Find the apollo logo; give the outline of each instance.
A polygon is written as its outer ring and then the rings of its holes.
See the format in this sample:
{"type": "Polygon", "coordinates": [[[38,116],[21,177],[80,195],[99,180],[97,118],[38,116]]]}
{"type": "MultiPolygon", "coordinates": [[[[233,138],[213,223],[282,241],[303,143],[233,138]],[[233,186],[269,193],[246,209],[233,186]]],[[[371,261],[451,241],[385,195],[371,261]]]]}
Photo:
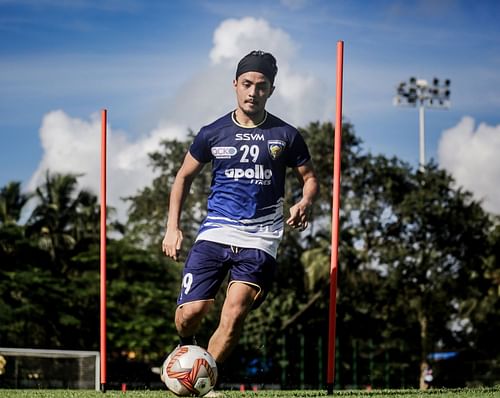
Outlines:
{"type": "Polygon", "coordinates": [[[234,147],[211,147],[211,152],[214,157],[218,159],[228,159],[235,155],[237,153],[237,149],[234,147]]]}
{"type": "Polygon", "coordinates": [[[264,134],[252,133],[236,133],[235,138],[236,141],[264,141],[264,134]]]}
{"type": "Polygon", "coordinates": [[[253,168],[249,168],[243,169],[237,168],[225,169],[225,176],[233,179],[236,181],[243,178],[250,180],[250,184],[263,185],[271,185],[272,171],[271,169],[264,169],[263,165],[256,164],[253,168]]]}

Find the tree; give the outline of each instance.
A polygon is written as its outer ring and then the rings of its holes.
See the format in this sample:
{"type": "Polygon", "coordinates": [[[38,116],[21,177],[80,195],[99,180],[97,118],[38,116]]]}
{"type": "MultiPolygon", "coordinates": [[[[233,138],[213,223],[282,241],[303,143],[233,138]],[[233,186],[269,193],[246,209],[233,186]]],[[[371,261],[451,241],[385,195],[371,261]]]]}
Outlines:
{"type": "MultiPolygon", "coordinates": [[[[341,343],[340,350],[345,351],[343,340],[354,346],[355,341],[370,341],[372,345],[383,349],[397,360],[413,363],[416,375],[419,371],[418,362],[425,359],[428,353],[440,346],[454,348],[463,346],[465,330],[457,332],[456,324],[470,319],[473,304],[481,295],[478,287],[479,275],[484,266],[484,257],[489,251],[488,237],[490,225],[489,217],[468,192],[455,188],[453,178],[432,164],[425,173],[415,172],[406,164],[397,159],[363,153],[351,125],[346,123],[343,133],[338,296],[337,307],[337,332],[341,343]]],[[[330,250],[329,252],[331,203],[332,138],[333,126],[313,123],[302,131],[311,149],[321,185],[321,195],[316,206],[317,211],[309,236],[299,244],[303,250],[301,260],[306,277],[304,300],[298,304],[298,310],[283,321],[288,328],[294,323],[306,325],[302,331],[320,324],[324,331],[327,316],[330,250]]],[[[351,357],[351,353],[343,353],[343,357],[351,357]]]]}
{"type": "Polygon", "coordinates": [[[463,340],[469,345],[470,349],[478,353],[479,359],[488,359],[495,358],[497,363],[500,358],[500,343],[497,337],[497,333],[500,328],[500,219],[498,216],[493,219],[493,224],[489,236],[489,242],[491,246],[491,251],[482,254],[485,266],[476,276],[476,283],[471,288],[468,302],[469,316],[464,323],[464,332],[463,340]]]}
{"type": "Polygon", "coordinates": [[[440,346],[457,348],[460,338],[454,330],[460,321],[469,318],[470,307],[469,302],[479,275],[484,264],[483,255],[489,252],[488,242],[489,218],[478,202],[473,201],[470,193],[453,188],[453,179],[445,172],[432,165],[423,173],[410,174],[405,194],[391,199],[391,216],[385,230],[390,229],[392,233],[384,233],[385,241],[380,250],[380,261],[388,266],[387,284],[388,300],[392,298],[391,312],[400,320],[402,314],[409,325],[414,324],[420,332],[420,361],[426,361],[429,353],[440,346]]]}
{"type": "Polygon", "coordinates": [[[75,227],[77,216],[77,212],[78,200],[75,199],[75,193],[77,186],[77,176],[73,174],[57,174],[52,175],[47,171],[43,185],[36,188],[36,199],[38,203],[34,209],[28,222],[30,233],[38,238],[40,247],[48,251],[53,259],[62,266],[63,270],[68,266],[64,263],[65,259],[64,253],[70,251],[74,246],[76,241],[75,236],[75,227]]]}
{"type": "MultiPolygon", "coordinates": [[[[36,189],[34,209],[26,225],[14,225],[25,201],[19,193],[19,184],[10,184],[0,190],[3,207],[5,216],[0,224],[0,345],[9,346],[78,349],[97,349],[99,344],[99,227],[100,215],[96,196],[85,190],[78,190],[77,175],[47,173],[45,181],[36,189]]],[[[177,343],[168,314],[174,311],[180,267],[150,251],[142,249],[132,239],[124,237],[120,239],[108,239],[108,336],[110,357],[117,358],[121,352],[136,352],[138,360],[158,361],[177,343]]]]}
{"type": "MultiPolygon", "coordinates": [[[[342,384],[370,384],[376,386],[397,386],[403,376],[417,375],[420,362],[435,349],[472,350],[483,358],[497,358],[500,353],[495,331],[500,326],[498,268],[500,234],[497,220],[487,214],[468,192],[456,186],[451,176],[432,164],[423,173],[396,159],[365,153],[351,123],[344,123],[343,132],[337,327],[339,365],[336,369],[342,384]]],[[[36,191],[34,209],[26,224],[19,224],[20,214],[30,194],[20,193],[20,184],[10,184],[0,190],[0,345],[27,346],[50,348],[96,349],[98,345],[99,269],[99,209],[95,194],[78,189],[77,175],[48,174],[36,191]]],[[[305,233],[287,230],[278,254],[278,276],[264,305],[250,313],[241,342],[229,365],[231,371],[246,367],[239,359],[259,358],[263,369],[269,369],[268,380],[274,382],[280,377],[300,379],[299,366],[283,368],[287,362],[309,361],[303,368],[306,384],[316,383],[327,362],[318,340],[326,347],[329,295],[333,125],[312,123],[301,130],[309,146],[321,186],[320,196],[313,209],[311,226],[305,233]]],[[[109,351],[112,358],[133,352],[139,359],[156,363],[177,343],[173,322],[181,265],[164,257],[160,250],[170,190],[175,174],[192,139],[192,134],[183,141],[166,140],[150,158],[157,175],[153,183],[130,198],[129,220],[121,238],[108,238],[108,311],[109,351]]],[[[185,236],[184,249],[188,249],[204,216],[211,172],[208,165],[193,183],[181,220],[185,236]]],[[[299,183],[291,175],[286,184],[285,214],[301,193],[299,183]]],[[[216,311],[208,316],[199,336],[200,344],[205,344],[216,325],[218,306],[223,300],[216,299],[216,311]]]]}
{"type": "Polygon", "coordinates": [[[24,237],[24,228],[18,224],[23,209],[30,198],[30,194],[21,193],[21,186],[20,182],[11,182],[0,189],[0,259],[3,259],[2,263],[6,263],[7,257],[17,254],[16,242],[24,237]]]}
{"type": "Polygon", "coordinates": [[[42,263],[48,259],[45,252],[33,244],[30,239],[26,237],[26,227],[18,223],[23,210],[32,194],[21,193],[19,182],[11,182],[0,190],[0,334],[0,345],[15,346],[42,346],[47,342],[46,337],[54,330],[45,322],[47,305],[54,291],[58,290],[58,282],[53,279],[49,271],[37,267],[37,263],[42,263]]]}
{"type": "MultiPolygon", "coordinates": [[[[134,236],[137,241],[148,247],[152,247],[157,253],[161,254],[160,243],[164,235],[170,190],[178,170],[193,138],[192,131],[184,141],[172,140],[165,140],[161,142],[161,148],[157,151],[150,154],[151,166],[158,175],[152,182],[152,186],[143,188],[137,195],[126,198],[130,203],[128,225],[130,236],[134,236]]],[[[190,193],[186,199],[183,209],[181,221],[184,237],[184,249],[190,246],[193,241],[200,223],[206,214],[206,199],[209,193],[211,175],[210,170],[210,165],[206,165],[192,184],[190,193]]]]}
{"type": "Polygon", "coordinates": [[[143,249],[134,247],[127,239],[112,242],[108,248],[108,275],[109,291],[108,311],[110,348],[115,352],[125,351],[134,351],[141,360],[150,360],[158,362],[178,344],[177,333],[171,316],[175,311],[181,267],[172,260],[158,258],[155,254],[143,249]]]}
{"type": "Polygon", "coordinates": [[[21,212],[32,195],[21,192],[21,182],[10,182],[0,190],[0,225],[13,225],[18,223],[21,216],[21,212]]]}
{"type": "MultiPolygon", "coordinates": [[[[0,305],[6,318],[2,333],[2,341],[7,345],[51,348],[62,347],[87,349],[92,344],[93,332],[91,338],[84,332],[89,324],[85,318],[78,315],[88,313],[84,296],[92,293],[92,288],[82,289],[90,270],[75,268],[72,257],[80,251],[88,250],[90,245],[98,243],[99,216],[96,197],[89,192],[77,190],[77,176],[58,174],[52,175],[47,172],[45,183],[36,189],[34,209],[26,225],[18,225],[14,227],[3,224],[0,228],[2,248],[7,250],[0,250],[1,264],[0,305]],[[81,333],[77,334],[71,331],[79,326],[81,333]]],[[[21,198],[16,201],[11,200],[7,203],[19,203],[14,214],[18,215],[29,194],[23,196],[9,194],[10,198],[21,198]]],[[[9,188],[16,185],[10,184],[1,192],[16,192],[9,188]]],[[[96,267],[93,274],[98,276],[96,267]]]]}

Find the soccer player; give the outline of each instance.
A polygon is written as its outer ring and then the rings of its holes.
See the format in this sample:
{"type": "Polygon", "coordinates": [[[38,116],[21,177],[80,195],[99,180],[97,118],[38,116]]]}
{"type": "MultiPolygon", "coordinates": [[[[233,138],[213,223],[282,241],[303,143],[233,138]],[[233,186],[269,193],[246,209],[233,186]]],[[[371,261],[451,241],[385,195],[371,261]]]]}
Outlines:
{"type": "Polygon", "coordinates": [[[162,244],[164,254],[177,261],[183,238],[180,223],[182,205],[194,178],[209,161],[212,165],[212,179],[208,201],[208,213],[201,225],[195,243],[189,252],[184,266],[182,281],[175,318],[176,327],[182,344],[195,344],[194,336],[203,318],[213,305],[214,299],[225,277],[229,274],[229,283],[218,326],[209,341],[208,350],[219,364],[224,362],[237,343],[246,317],[250,310],[259,306],[269,292],[277,266],[276,257],[278,246],[283,235],[285,220],[283,213],[284,192],[286,169],[292,168],[302,185],[302,197],[291,209],[285,224],[303,231],[308,225],[309,210],[318,191],[318,184],[307,146],[298,130],[265,110],[265,105],[275,88],[274,84],[277,68],[274,56],[263,51],[253,51],[239,61],[233,83],[237,101],[236,109],[201,129],[194,139],[177,174],[171,190],[166,231],[162,244]]]}

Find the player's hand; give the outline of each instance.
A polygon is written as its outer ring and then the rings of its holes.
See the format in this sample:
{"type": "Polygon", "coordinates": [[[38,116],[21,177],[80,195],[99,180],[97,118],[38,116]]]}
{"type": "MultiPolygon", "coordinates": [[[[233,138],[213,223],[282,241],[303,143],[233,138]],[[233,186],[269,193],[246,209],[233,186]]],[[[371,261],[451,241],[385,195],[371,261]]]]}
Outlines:
{"type": "Polygon", "coordinates": [[[162,250],[165,255],[177,261],[179,256],[179,253],[181,249],[183,239],[183,235],[181,230],[177,228],[167,228],[164,238],[162,242],[162,250]]]}
{"type": "Polygon", "coordinates": [[[310,204],[304,201],[300,201],[294,205],[290,209],[290,217],[285,221],[288,225],[295,229],[300,229],[298,230],[303,231],[307,228],[309,220],[309,210],[310,204]]]}

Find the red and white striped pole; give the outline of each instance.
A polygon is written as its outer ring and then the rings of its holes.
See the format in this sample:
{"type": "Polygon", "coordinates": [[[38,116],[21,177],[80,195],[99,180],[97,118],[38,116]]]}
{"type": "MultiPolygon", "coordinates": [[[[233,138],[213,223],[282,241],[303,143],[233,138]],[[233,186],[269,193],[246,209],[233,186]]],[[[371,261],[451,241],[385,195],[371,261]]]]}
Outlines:
{"type": "Polygon", "coordinates": [[[107,361],[106,340],[106,251],[106,224],[107,182],[107,110],[103,109],[101,113],[101,174],[100,172],[101,182],[100,189],[101,193],[100,214],[100,375],[101,391],[106,392],[106,365],[107,361]]]}
{"type": "Polygon", "coordinates": [[[335,370],[335,351],[336,329],[336,309],[337,287],[338,252],[339,232],[340,186],[341,158],[342,109],[343,79],[343,59],[344,45],[343,41],[337,41],[337,63],[336,86],[336,113],[334,143],[333,187],[332,197],[332,225],[331,248],[330,279],[330,297],[329,320],[328,368],[327,369],[327,391],[329,395],[333,393],[335,370]]]}

